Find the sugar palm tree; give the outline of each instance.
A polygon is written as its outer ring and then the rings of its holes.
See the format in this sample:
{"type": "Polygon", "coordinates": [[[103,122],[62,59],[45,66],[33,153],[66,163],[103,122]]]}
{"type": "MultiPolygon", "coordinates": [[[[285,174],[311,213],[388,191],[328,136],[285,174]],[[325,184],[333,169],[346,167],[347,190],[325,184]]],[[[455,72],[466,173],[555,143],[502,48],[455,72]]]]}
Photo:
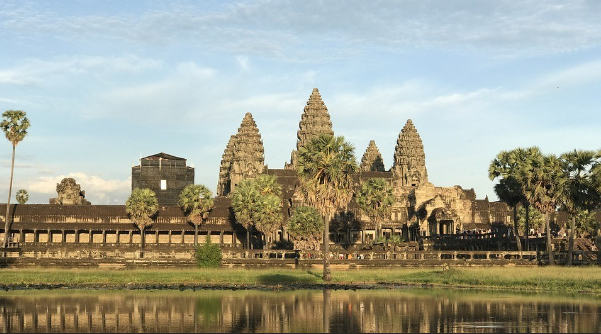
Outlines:
{"type": "Polygon", "coordinates": [[[336,211],[347,206],[353,194],[353,186],[352,177],[356,172],[358,168],[354,153],[354,147],[345,141],[343,137],[324,134],[314,138],[305,145],[299,149],[298,159],[296,167],[301,185],[300,190],[305,202],[318,210],[324,219],[323,255],[324,263],[323,281],[331,281],[331,276],[329,253],[329,223],[336,211]]]}
{"type": "Polygon", "coordinates": [[[212,197],[212,193],[206,186],[190,184],[184,188],[179,197],[179,205],[185,213],[189,221],[193,224],[195,229],[194,238],[194,242],[195,248],[198,244],[198,228],[208,217],[210,212],[213,208],[214,204],[214,200],[212,197]]]}
{"type": "Polygon", "coordinates": [[[390,217],[393,205],[395,200],[392,188],[386,180],[382,178],[371,178],[362,184],[361,188],[356,196],[356,201],[362,211],[370,218],[371,222],[376,224],[376,237],[382,237],[381,226],[383,220],[390,217]]]}
{"type": "Polygon", "coordinates": [[[492,180],[498,178],[499,182],[495,187],[495,192],[501,201],[512,207],[514,212],[514,233],[517,242],[518,250],[521,250],[521,243],[517,226],[517,205],[521,203],[526,208],[525,237],[526,249],[529,249],[529,213],[530,204],[527,200],[525,194],[526,180],[522,178],[526,175],[521,171],[530,169],[530,158],[541,154],[537,147],[531,147],[529,148],[519,148],[509,151],[501,151],[491,163],[489,167],[489,178],[492,180]]]}
{"type": "Polygon", "coordinates": [[[232,202],[232,207],[237,221],[244,226],[247,232],[246,243],[247,249],[251,249],[251,243],[250,241],[251,231],[253,224],[253,210],[255,210],[255,203],[257,196],[257,189],[252,184],[250,180],[243,180],[235,187],[234,191],[230,194],[232,202]]]}
{"type": "Polygon", "coordinates": [[[7,247],[11,227],[10,212],[10,201],[12,190],[16,146],[24,139],[27,134],[27,129],[29,128],[30,124],[25,112],[20,110],[7,110],[2,115],[2,120],[0,126],[4,132],[6,137],[12,143],[12,148],[11,169],[8,196],[5,219],[5,233],[4,237],[3,248],[7,247]]]}
{"type": "Polygon", "coordinates": [[[131,219],[141,232],[141,248],[144,248],[145,229],[152,225],[154,216],[158,213],[159,206],[155,192],[147,188],[139,189],[141,188],[137,188],[132,191],[132,193],[126,202],[126,211],[129,215],[131,219]]]}
{"type": "Polygon", "coordinates": [[[288,231],[296,249],[311,250],[318,250],[320,241],[320,236],[323,232],[324,226],[324,221],[317,210],[315,208],[307,206],[300,206],[295,208],[288,222],[288,231]]]}
{"type": "Polygon", "coordinates": [[[571,217],[571,222],[568,246],[567,266],[572,265],[574,244],[574,233],[576,229],[576,219],[579,214],[595,208],[601,201],[601,180],[593,174],[601,172],[601,168],[596,166],[601,166],[601,152],[582,150],[574,150],[563,154],[559,157],[565,181],[561,196],[561,200],[562,206],[571,217]]]}
{"type": "Polygon", "coordinates": [[[546,242],[549,259],[549,265],[554,265],[554,257],[552,245],[552,238],[550,224],[550,214],[555,212],[560,203],[561,194],[566,180],[562,172],[560,160],[554,155],[544,155],[539,152],[530,156],[527,166],[519,170],[521,177],[525,182],[525,192],[526,198],[530,204],[545,215],[546,242]]]}
{"type": "Polygon", "coordinates": [[[29,197],[28,193],[25,189],[21,189],[17,191],[16,195],[16,199],[19,203],[20,204],[24,204],[28,201],[29,197]]]}
{"type": "Polygon", "coordinates": [[[266,247],[270,248],[270,241],[275,233],[282,225],[283,216],[282,211],[281,185],[277,183],[276,177],[271,175],[260,175],[254,179],[246,180],[239,183],[232,193],[232,206],[237,220],[247,228],[247,246],[249,249],[250,231],[253,226],[264,235],[266,247]]]}

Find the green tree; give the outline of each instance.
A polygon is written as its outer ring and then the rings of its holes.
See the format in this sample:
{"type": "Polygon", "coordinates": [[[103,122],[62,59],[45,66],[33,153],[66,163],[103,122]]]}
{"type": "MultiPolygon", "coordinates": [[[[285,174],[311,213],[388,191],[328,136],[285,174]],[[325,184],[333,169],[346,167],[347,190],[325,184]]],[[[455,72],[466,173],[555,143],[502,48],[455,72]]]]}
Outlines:
{"type": "Polygon", "coordinates": [[[198,245],[198,227],[205,222],[214,206],[214,200],[211,192],[205,185],[196,185],[193,184],[186,186],[179,196],[179,201],[178,203],[188,218],[189,222],[193,224],[195,228],[194,239],[194,244],[196,248],[198,245]]]}
{"type": "Polygon", "coordinates": [[[324,228],[324,221],[317,210],[315,208],[307,206],[300,206],[295,208],[288,222],[288,231],[296,249],[307,250],[318,250],[319,248],[321,236],[324,228]]]}
{"type": "Polygon", "coordinates": [[[526,230],[526,222],[528,222],[528,228],[539,229],[545,225],[545,222],[543,214],[535,208],[531,208],[527,210],[524,206],[519,206],[517,211],[517,215],[518,227],[522,230],[525,235],[529,235],[529,230],[526,230]]]}
{"type": "Polygon", "coordinates": [[[276,231],[282,227],[283,216],[282,211],[281,186],[277,181],[276,176],[263,174],[254,179],[244,180],[238,184],[232,193],[232,205],[237,221],[244,225],[247,230],[247,248],[250,248],[250,232],[252,227],[255,228],[264,235],[265,244],[267,248],[271,248],[271,241],[276,231]]]}
{"type": "Polygon", "coordinates": [[[201,246],[196,245],[196,250],[195,259],[196,257],[198,267],[203,268],[214,268],[219,267],[222,259],[222,252],[220,246],[212,243],[209,235],[206,235],[205,243],[201,246]]]}
{"type": "Polygon", "coordinates": [[[274,238],[275,234],[282,226],[283,221],[282,202],[282,189],[275,176],[263,174],[252,180],[253,187],[257,190],[256,208],[253,219],[255,226],[264,236],[264,241],[267,249],[271,249],[271,243],[274,238]]]}
{"type": "Polygon", "coordinates": [[[158,213],[159,207],[155,192],[147,188],[139,189],[141,188],[137,188],[132,191],[132,193],[126,202],[126,210],[134,224],[138,227],[141,233],[141,248],[144,248],[145,229],[152,225],[154,216],[158,213]]]}
{"type": "Polygon", "coordinates": [[[7,110],[2,115],[2,120],[0,126],[4,132],[6,137],[12,144],[12,148],[11,169],[8,196],[5,219],[5,232],[3,244],[3,248],[7,247],[12,222],[10,219],[10,200],[12,192],[12,187],[14,171],[15,155],[16,147],[25,137],[30,124],[25,112],[20,110],[7,110]]]}
{"type": "Polygon", "coordinates": [[[593,177],[593,174],[601,171],[601,169],[595,166],[601,165],[601,152],[582,150],[575,150],[562,154],[559,158],[561,165],[562,174],[560,175],[564,180],[560,196],[560,201],[563,209],[570,215],[571,219],[568,247],[567,266],[572,265],[572,261],[574,245],[574,234],[576,229],[577,219],[579,214],[595,208],[601,201],[601,184],[596,184],[599,178],[593,177]]]}
{"type": "MultiPolygon", "coordinates": [[[[509,151],[501,151],[490,164],[489,169],[489,178],[492,180],[499,178],[499,183],[495,185],[494,189],[498,199],[513,208],[514,220],[513,228],[518,250],[521,251],[521,243],[518,230],[517,209],[517,205],[521,203],[528,212],[530,208],[530,204],[527,200],[525,193],[526,180],[523,179],[524,175],[521,171],[529,168],[529,157],[540,153],[539,149],[535,147],[529,148],[519,148],[509,151]]],[[[525,231],[525,237],[526,249],[529,249],[529,238],[528,240],[529,227],[528,214],[526,214],[525,231]]]]}
{"type": "Polygon", "coordinates": [[[301,185],[300,190],[305,202],[318,210],[324,219],[323,253],[324,263],[323,281],[331,281],[331,274],[329,254],[329,223],[336,211],[347,206],[353,194],[353,184],[352,177],[356,172],[358,168],[354,153],[354,147],[345,141],[343,137],[324,134],[314,138],[305,145],[299,149],[298,160],[296,166],[301,185]]]}
{"type": "Polygon", "coordinates": [[[545,218],[546,241],[549,260],[549,265],[554,265],[554,254],[552,246],[552,235],[550,225],[550,214],[556,211],[559,205],[565,180],[560,161],[555,155],[544,155],[537,148],[537,152],[529,156],[528,162],[525,167],[520,169],[521,179],[525,180],[525,192],[526,198],[531,205],[544,214],[545,218]]]}
{"type": "Polygon", "coordinates": [[[28,201],[29,197],[28,193],[25,189],[21,189],[17,191],[16,195],[16,199],[19,203],[20,204],[24,204],[28,201]]]}
{"type": "Polygon", "coordinates": [[[390,217],[392,209],[395,199],[391,185],[384,178],[371,178],[362,184],[361,188],[356,195],[356,201],[361,211],[369,217],[370,221],[376,225],[376,237],[382,237],[381,228],[382,221],[390,217]]]}

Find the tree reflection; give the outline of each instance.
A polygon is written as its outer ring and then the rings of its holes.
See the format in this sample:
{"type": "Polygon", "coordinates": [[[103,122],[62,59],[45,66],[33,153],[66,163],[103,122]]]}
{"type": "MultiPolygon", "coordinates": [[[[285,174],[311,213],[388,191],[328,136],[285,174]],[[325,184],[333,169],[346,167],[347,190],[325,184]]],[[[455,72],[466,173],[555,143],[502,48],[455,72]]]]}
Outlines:
{"type": "Polygon", "coordinates": [[[213,291],[97,292],[84,293],[62,292],[58,293],[50,292],[4,293],[0,300],[2,332],[389,332],[600,332],[601,301],[593,298],[560,298],[536,295],[526,296],[500,294],[427,290],[396,290],[350,291],[326,289],[322,291],[305,290],[272,292],[258,291],[213,291]]]}

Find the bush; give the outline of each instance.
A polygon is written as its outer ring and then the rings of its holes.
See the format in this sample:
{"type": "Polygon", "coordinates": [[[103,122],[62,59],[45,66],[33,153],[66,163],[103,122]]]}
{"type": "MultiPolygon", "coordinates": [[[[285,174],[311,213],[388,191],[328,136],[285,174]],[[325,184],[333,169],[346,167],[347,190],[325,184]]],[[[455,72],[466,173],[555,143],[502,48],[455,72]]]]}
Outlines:
{"type": "Polygon", "coordinates": [[[210,237],[207,235],[206,239],[204,244],[197,246],[196,251],[196,259],[198,267],[203,268],[214,268],[219,267],[222,257],[222,253],[219,245],[211,243],[210,237]]]}

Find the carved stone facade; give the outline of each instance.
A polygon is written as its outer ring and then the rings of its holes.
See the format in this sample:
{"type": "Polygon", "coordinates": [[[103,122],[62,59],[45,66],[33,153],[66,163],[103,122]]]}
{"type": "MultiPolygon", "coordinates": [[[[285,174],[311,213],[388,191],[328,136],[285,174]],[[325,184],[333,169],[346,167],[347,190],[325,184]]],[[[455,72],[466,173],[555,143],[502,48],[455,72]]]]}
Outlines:
{"type": "Polygon", "coordinates": [[[265,172],[266,167],[264,163],[264,148],[260,133],[254,120],[251,113],[246,113],[236,135],[231,137],[225,150],[222,159],[218,184],[217,196],[225,196],[235,189],[236,185],[243,180],[253,178],[265,172]]]}
{"type": "Polygon", "coordinates": [[[297,141],[296,150],[293,151],[291,155],[291,162],[284,167],[287,169],[295,169],[295,167],[298,151],[302,147],[314,137],[323,134],[335,135],[332,129],[332,123],[327,108],[322,100],[321,96],[317,88],[314,88],[310,97],[305,107],[299,123],[299,129],[297,132],[297,141]]]}
{"type": "Polygon", "coordinates": [[[422,141],[412,121],[409,118],[398,137],[394,157],[394,163],[392,169],[399,186],[410,186],[414,187],[428,185],[428,177],[425,162],[425,155],[422,141]]]}
{"type": "Polygon", "coordinates": [[[360,167],[360,171],[373,171],[384,172],[385,168],[382,157],[376,145],[374,140],[371,140],[368,147],[365,152],[361,160],[360,167]]]}
{"type": "Polygon", "coordinates": [[[187,165],[187,159],[174,156],[162,152],[157,154],[145,157],[140,160],[140,165],[132,167],[132,190],[136,188],[148,188],[155,192],[160,205],[177,205],[180,193],[187,185],[194,184],[194,168],[187,165]]]}
{"type": "Polygon", "coordinates": [[[58,194],[57,198],[52,198],[49,200],[49,204],[62,205],[90,205],[91,203],[85,199],[85,191],[81,190],[81,186],[72,178],[64,178],[61,182],[57,184],[56,189],[58,194]]]}

